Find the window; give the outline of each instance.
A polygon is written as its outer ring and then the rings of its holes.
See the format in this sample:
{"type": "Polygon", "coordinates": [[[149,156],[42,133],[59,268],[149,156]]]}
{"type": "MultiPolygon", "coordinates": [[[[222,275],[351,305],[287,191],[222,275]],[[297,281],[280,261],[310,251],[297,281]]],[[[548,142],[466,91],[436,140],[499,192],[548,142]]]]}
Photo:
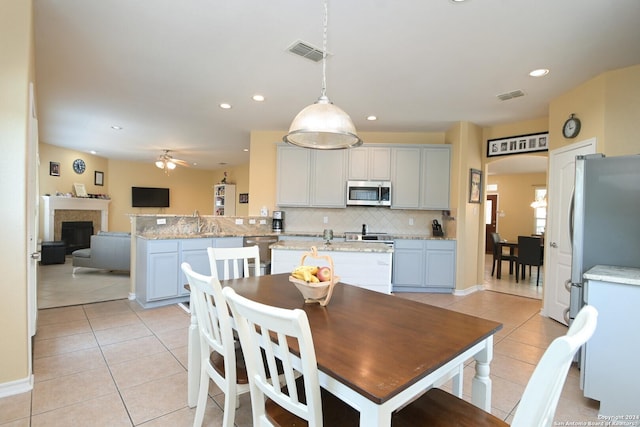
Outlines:
{"type": "Polygon", "coordinates": [[[535,190],[534,201],[531,205],[534,211],[534,227],[533,234],[544,234],[546,226],[547,206],[547,198],[546,200],[547,188],[536,188],[535,190]]]}

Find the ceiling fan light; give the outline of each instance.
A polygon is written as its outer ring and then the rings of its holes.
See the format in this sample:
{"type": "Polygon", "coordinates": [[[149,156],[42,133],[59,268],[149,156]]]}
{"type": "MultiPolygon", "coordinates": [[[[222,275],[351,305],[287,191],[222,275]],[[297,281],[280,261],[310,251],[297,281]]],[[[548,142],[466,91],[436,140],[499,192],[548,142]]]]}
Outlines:
{"type": "Polygon", "coordinates": [[[166,167],[170,170],[172,170],[176,168],[176,164],[170,160],[166,162],[166,167]]]}
{"type": "Polygon", "coordinates": [[[306,148],[331,150],[329,149],[342,149],[360,146],[363,142],[358,136],[354,125],[347,113],[332,103],[324,94],[314,103],[301,110],[292,122],[288,134],[283,137],[284,142],[306,148]]]}
{"type": "Polygon", "coordinates": [[[159,169],[164,169],[164,162],[161,160],[157,160],[155,163],[156,167],[161,168],[159,169]]]}

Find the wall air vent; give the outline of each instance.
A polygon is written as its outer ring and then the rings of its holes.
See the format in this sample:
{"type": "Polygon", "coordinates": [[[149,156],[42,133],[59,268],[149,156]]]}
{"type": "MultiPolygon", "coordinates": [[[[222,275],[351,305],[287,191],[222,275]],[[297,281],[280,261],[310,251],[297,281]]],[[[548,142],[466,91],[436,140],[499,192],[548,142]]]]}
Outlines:
{"type": "Polygon", "coordinates": [[[497,98],[502,101],[504,101],[515,98],[520,97],[525,95],[523,91],[521,90],[516,90],[508,92],[497,95],[497,98]]]}
{"type": "Polygon", "coordinates": [[[287,50],[292,53],[303,57],[311,60],[317,62],[321,61],[323,57],[323,51],[307,43],[298,40],[290,46],[287,50]]]}

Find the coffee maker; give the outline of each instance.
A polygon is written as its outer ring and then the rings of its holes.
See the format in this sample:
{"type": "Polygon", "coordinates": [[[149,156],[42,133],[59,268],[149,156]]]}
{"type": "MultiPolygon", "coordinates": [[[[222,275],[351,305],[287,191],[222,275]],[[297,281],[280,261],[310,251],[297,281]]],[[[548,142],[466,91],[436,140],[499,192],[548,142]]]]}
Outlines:
{"type": "Polygon", "coordinates": [[[284,230],[284,212],[282,211],[273,211],[272,231],[277,232],[283,232],[284,230]]]}

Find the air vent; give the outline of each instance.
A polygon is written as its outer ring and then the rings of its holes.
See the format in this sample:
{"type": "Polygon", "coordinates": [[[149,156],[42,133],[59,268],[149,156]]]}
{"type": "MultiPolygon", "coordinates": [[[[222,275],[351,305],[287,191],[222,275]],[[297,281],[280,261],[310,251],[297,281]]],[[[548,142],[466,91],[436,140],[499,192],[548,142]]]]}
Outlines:
{"type": "Polygon", "coordinates": [[[321,61],[323,57],[323,51],[307,43],[298,40],[287,49],[290,52],[303,57],[311,60],[317,62],[321,61]]]}
{"type": "Polygon", "coordinates": [[[510,99],[519,97],[524,96],[524,92],[521,90],[516,90],[514,91],[508,92],[501,94],[497,95],[497,98],[501,100],[501,101],[505,101],[510,99]]]}

